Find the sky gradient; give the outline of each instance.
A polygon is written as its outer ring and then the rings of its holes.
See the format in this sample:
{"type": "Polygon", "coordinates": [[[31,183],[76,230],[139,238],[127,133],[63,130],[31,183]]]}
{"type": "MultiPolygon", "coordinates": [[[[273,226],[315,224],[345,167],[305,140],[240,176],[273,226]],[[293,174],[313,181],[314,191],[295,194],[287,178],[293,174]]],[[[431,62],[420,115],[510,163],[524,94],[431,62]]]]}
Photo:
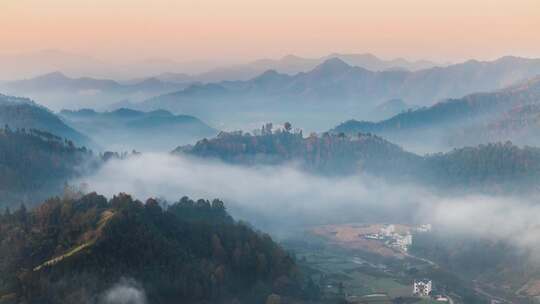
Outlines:
{"type": "Polygon", "coordinates": [[[334,0],[330,1],[310,0],[151,0],[95,0],[91,1],[57,0],[0,0],[0,21],[1,53],[30,52],[45,49],[59,49],[109,60],[136,60],[142,58],[168,58],[181,61],[203,60],[241,62],[264,57],[276,58],[288,54],[314,57],[334,52],[357,53],[371,52],[384,58],[403,56],[407,58],[457,61],[468,58],[489,59],[508,54],[540,58],[540,0],[334,0]]]}

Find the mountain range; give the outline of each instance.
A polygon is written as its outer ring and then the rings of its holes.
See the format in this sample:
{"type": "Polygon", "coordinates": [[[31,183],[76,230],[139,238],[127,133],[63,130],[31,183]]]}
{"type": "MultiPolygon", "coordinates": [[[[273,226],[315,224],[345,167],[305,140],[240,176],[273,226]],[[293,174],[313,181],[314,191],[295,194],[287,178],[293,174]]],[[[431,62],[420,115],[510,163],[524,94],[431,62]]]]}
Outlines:
{"type": "Polygon", "coordinates": [[[35,129],[48,132],[60,137],[73,141],[76,145],[85,146],[90,148],[94,148],[95,144],[90,138],[69,126],[63,121],[48,109],[37,104],[30,99],[10,96],[0,94],[0,126],[8,126],[12,129],[35,129]]]}
{"type": "MultiPolygon", "coordinates": [[[[409,70],[413,71],[438,66],[437,63],[425,60],[411,61],[401,58],[386,60],[380,58],[372,54],[367,53],[361,54],[346,54],[335,53],[317,58],[309,58],[292,55],[288,55],[278,59],[260,59],[244,64],[240,64],[215,68],[202,73],[189,76],[192,81],[197,81],[206,83],[211,82],[242,80],[248,80],[255,77],[269,70],[274,70],[286,74],[292,75],[303,72],[307,72],[329,59],[334,58],[340,59],[350,65],[364,68],[373,71],[396,70],[409,70]]],[[[178,73],[166,73],[155,77],[159,79],[166,80],[176,79],[185,83],[187,74],[178,73]]]]}
{"type": "Polygon", "coordinates": [[[359,67],[352,66],[338,58],[331,58],[309,71],[290,75],[271,70],[247,81],[225,81],[213,83],[192,85],[185,89],[151,98],[133,107],[144,110],[165,109],[173,112],[193,115],[217,125],[225,125],[231,128],[260,126],[262,113],[267,120],[280,121],[293,120],[310,130],[332,126],[332,122],[347,120],[352,116],[367,119],[377,106],[392,99],[400,99],[409,104],[428,106],[447,98],[459,98],[467,94],[497,90],[540,74],[540,59],[530,59],[514,57],[504,57],[497,60],[488,62],[470,61],[444,67],[436,67],[412,72],[400,70],[372,71],[359,67]]]}
{"type": "Polygon", "coordinates": [[[26,96],[36,100],[50,108],[55,110],[59,110],[63,108],[76,109],[83,107],[105,108],[109,105],[125,99],[133,101],[140,101],[150,97],[173,91],[179,90],[186,87],[186,85],[174,82],[167,82],[159,80],[155,78],[145,78],[137,82],[127,83],[121,83],[115,80],[91,78],[92,77],[71,78],[60,72],[52,72],[32,78],[5,82],[0,84],[0,89],[10,95],[26,96]]]}
{"type": "Polygon", "coordinates": [[[522,145],[538,145],[540,141],[539,133],[540,103],[540,76],[507,88],[487,93],[477,93],[468,95],[462,98],[445,100],[429,107],[403,112],[388,119],[377,122],[350,120],[343,123],[334,128],[331,132],[352,134],[359,132],[371,132],[385,137],[404,146],[414,150],[437,151],[461,146],[509,140],[522,145]]]}
{"type": "Polygon", "coordinates": [[[372,70],[402,69],[416,70],[440,65],[426,60],[411,61],[401,58],[385,60],[369,53],[357,54],[340,54],[336,53],[316,58],[309,58],[292,55],[288,55],[278,59],[260,59],[245,63],[233,64],[197,61],[190,62],[186,61],[182,62],[161,58],[149,58],[137,61],[123,62],[110,62],[94,58],[91,56],[50,49],[30,53],[10,54],[0,55],[0,65],[2,69],[0,73],[0,80],[10,80],[33,77],[36,75],[59,71],[79,77],[86,76],[97,78],[122,79],[141,79],[148,78],[150,74],[163,81],[188,82],[212,82],[228,80],[246,80],[254,77],[269,69],[274,69],[284,73],[293,74],[310,70],[327,59],[334,57],[340,58],[352,65],[359,66],[372,70]]]}
{"type": "Polygon", "coordinates": [[[202,138],[214,136],[219,132],[195,117],[186,115],[176,115],[164,110],[159,110],[148,112],[144,112],[127,109],[120,109],[108,112],[98,112],[88,109],[74,111],[64,110],[59,113],[60,117],[70,125],[93,138],[100,146],[112,151],[130,151],[134,149],[138,151],[169,151],[177,145],[193,143],[202,138]]]}

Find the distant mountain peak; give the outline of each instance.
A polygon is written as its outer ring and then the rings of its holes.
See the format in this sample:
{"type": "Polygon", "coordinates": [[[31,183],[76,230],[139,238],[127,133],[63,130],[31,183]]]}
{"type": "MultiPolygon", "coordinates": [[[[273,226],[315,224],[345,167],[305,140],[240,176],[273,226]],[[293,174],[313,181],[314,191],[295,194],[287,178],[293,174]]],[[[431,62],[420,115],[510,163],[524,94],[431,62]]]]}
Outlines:
{"type": "Polygon", "coordinates": [[[142,115],[143,113],[139,111],[127,108],[119,108],[119,109],[112,111],[111,114],[113,114],[123,116],[129,116],[138,115],[142,115]]]}
{"type": "Polygon", "coordinates": [[[66,80],[70,78],[65,75],[65,74],[59,71],[55,71],[53,72],[47,73],[36,77],[35,79],[39,79],[56,80],[66,80]]]}
{"type": "Polygon", "coordinates": [[[361,58],[365,60],[381,60],[380,58],[373,54],[369,53],[351,54],[352,53],[333,53],[329,55],[326,57],[330,59],[335,58],[343,58],[352,57],[361,58]]]}
{"type": "Polygon", "coordinates": [[[257,82],[263,82],[270,81],[282,78],[282,77],[286,75],[281,74],[275,70],[273,69],[271,69],[264,72],[255,78],[253,80],[257,82]]]}
{"type": "Polygon", "coordinates": [[[281,61],[292,61],[303,60],[303,58],[296,55],[290,54],[286,55],[281,58],[281,61]]]}
{"type": "Polygon", "coordinates": [[[140,85],[157,85],[162,83],[162,81],[156,77],[148,77],[150,78],[146,78],[136,84],[140,85]]]}
{"type": "Polygon", "coordinates": [[[349,69],[351,66],[341,59],[337,58],[338,57],[334,57],[326,60],[315,68],[314,71],[316,71],[328,73],[332,73],[341,72],[349,69]]]}
{"type": "Polygon", "coordinates": [[[509,64],[525,63],[528,61],[527,58],[515,56],[508,55],[499,58],[494,62],[509,64]]]}
{"type": "Polygon", "coordinates": [[[267,70],[257,77],[258,78],[272,77],[280,74],[275,70],[273,69],[268,69],[270,70],[267,70]]]}

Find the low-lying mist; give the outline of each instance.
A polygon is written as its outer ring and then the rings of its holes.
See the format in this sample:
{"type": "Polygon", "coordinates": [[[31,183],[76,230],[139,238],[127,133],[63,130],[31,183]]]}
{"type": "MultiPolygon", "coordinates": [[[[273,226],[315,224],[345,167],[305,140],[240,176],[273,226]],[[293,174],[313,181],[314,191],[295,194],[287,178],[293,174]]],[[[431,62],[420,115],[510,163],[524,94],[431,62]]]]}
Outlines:
{"type": "Polygon", "coordinates": [[[146,304],[147,302],[146,296],[144,291],[140,285],[132,279],[123,278],[103,294],[98,304],[146,304]]]}
{"type": "Polygon", "coordinates": [[[381,180],[359,175],[353,177],[333,178],[323,177],[305,173],[292,164],[285,166],[268,166],[248,167],[236,166],[214,161],[164,154],[153,154],[150,153],[124,160],[115,160],[107,162],[96,174],[84,179],[90,190],[109,196],[122,192],[130,193],[137,198],[143,200],[149,197],[157,197],[176,202],[181,196],[210,199],[219,198],[224,200],[230,212],[237,218],[247,220],[259,228],[272,229],[285,226],[290,227],[299,227],[324,223],[347,222],[358,220],[392,220],[394,216],[405,217],[406,209],[420,202],[417,198],[430,196],[420,188],[411,186],[389,185],[381,180]]]}
{"type": "Polygon", "coordinates": [[[315,225],[360,222],[431,223],[436,228],[477,237],[508,241],[524,249],[540,250],[540,225],[537,220],[540,216],[540,208],[531,197],[516,197],[479,195],[462,195],[435,193],[419,185],[391,183],[365,175],[358,175],[350,177],[325,177],[304,173],[293,164],[285,166],[269,166],[249,167],[235,166],[216,161],[198,159],[166,154],[154,154],[150,153],[121,160],[109,161],[93,175],[74,182],[88,184],[88,189],[111,197],[120,192],[128,193],[141,200],[151,197],[161,198],[173,202],[184,196],[208,199],[219,198],[224,200],[228,209],[235,218],[248,221],[256,227],[280,237],[296,230],[315,225]]]}

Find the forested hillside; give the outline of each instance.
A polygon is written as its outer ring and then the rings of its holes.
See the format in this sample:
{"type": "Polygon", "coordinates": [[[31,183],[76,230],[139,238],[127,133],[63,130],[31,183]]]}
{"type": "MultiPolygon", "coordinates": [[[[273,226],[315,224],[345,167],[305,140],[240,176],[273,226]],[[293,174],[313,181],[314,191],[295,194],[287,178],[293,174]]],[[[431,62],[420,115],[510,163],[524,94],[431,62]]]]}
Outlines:
{"type": "Polygon", "coordinates": [[[82,168],[92,157],[92,153],[85,148],[78,148],[72,142],[43,131],[31,129],[12,130],[9,126],[0,130],[0,206],[18,205],[23,202],[30,203],[43,199],[53,193],[61,191],[64,184],[71,178],[77,176],[82,168]]]}
{"type": "Polygon", "coordinates": [[[471,125],[462,129],[448,137],[450,144],[455,145],[472,145],[481,142],[492,142],[504,140],[510,140],[515,143],[521,145],[525,145],[540,146],[540,110],[540,104],[529,104],[521,106],[517,106],[491,120],[484,122],[471,125]]]}
{"type": "Polygon", "coordinates": [[[47,109],[38,105],[29,99],[9,96],[0,94],[0,126],[8,125],[13,129],[22,128],[31,129],[37,129],[51,133],[73,141],[77,145],[89,147],[93,144],[89,138],[65,124],[61,119],[47,109]]]}
{"type": "Polygon", "coordinates": [[[519,148],[510,142],[506,142],[456,149],[450,152],[433,154],[425,157],[429,175],[435,183],[445,186],[457,186],[464,185],[468,187],[481,187],[498,186],[505,187],[500,190],[517,191],[539,191],[536,181],[540,176],[540,149],[532,147],[519,148]]]}
{"type": "Polygon", "coordinates": [[[487,93],[476,93],[457,99],[449,99],[429,107],[404,112],[382,121],[376,122],[349,120],[335,127],[332,132],[338,133],[355,134],[359,132],[370,132],[383,136],[404,146],[414,147],[421,145],[436,148],[431,150],[439,150],[450,147],[461,147],[465,145],[476,145],[489,142],[510,140],[523,144],[536,145],[540,142],[534,134],[538,134],[538,106],[540,102],[540,78],[536,77],[530,80],[503,90],[487,93]]]}
{"type": "Polygon", "coordinates": [[[241,132],[221,133],[217,138],[200,140],[196,145],[177,148],[174,152],[206,158],[216,158],[234,164],[251,165],[299,164],[301,168],[317,174],[345,175],[363,173],[392,180],[397,178],[443,189],[449,188],[515,191],[526,189],[536,192],[535,181],[540,175],[540,149],[528,147],[521,148],[509,142],[489,144],[455,149],[446,153],[429,154],[422,156],[408,152],[378,136],[367,133],[360,133],[352,135],[326,133],[320,136],[313,134],[305,138],[299,133],[279,130],[272,132],[263,128],[262,134],[257,136],[241,132]]]}
{"type": "Polygon", "coordinates": [[[78,197],[50,199],[34,210],[20,209],[14,212],[0,215],[0,303],[35,303],[46,304],[97,303],[107,290],[119,282],[129,280],[137,283],[137,289],[145,292],[149,303],[264,303],[270,294],[277,294],[284,300],[289,297],[302,298],[302,281],[294,260],[267,235],[255,231],[247,225],[235,221],[228,214],[221,200],[202,200],[194,201],[186,197],[165,208],[157,200],[150,199],[143,203],[123,193],[109,199],[94,193],[78,197]]]}
{"type": "Polygon", "coordinates": [[[272,125],[263,126],[262,135],[252,135],[248,133],[237,132],[227,133],[223,132],[215,138],[201,140],[196,145],[177,148],[174,152],[208,158],[214,158],[237,164],[257,165],[266,164],[271,165],[289,163],[298,163],[300,167],[309,171],[326,174],[349,174],[364,172],[374,175],[397,176],[403,177],[410,176],[420,163],[421,157],[405,151],[399,147],[377,136],[369,134],[359,134],[350,137],[342,134],[332,134],[326,133],[320,136],[313,134],[305,138],[301,133],[284,130],[277,130],[272,133],[272,125]]]}

